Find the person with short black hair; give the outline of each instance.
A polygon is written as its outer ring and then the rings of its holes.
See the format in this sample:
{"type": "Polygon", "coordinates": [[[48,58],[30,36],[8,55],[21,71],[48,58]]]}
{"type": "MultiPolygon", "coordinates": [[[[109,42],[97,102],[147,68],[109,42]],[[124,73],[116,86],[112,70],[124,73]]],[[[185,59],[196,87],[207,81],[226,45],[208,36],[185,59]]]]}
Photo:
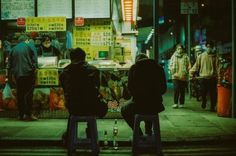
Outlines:
{"type": "MultiPolygon", "coordinates": [[[[145,54],[142,53],[136,56],[135,64],[131,66],[129,71],[128,82],[128,88],[130,93],[132,97],[121,109],[121,113],[123,117],[129,126],[134,130],[134,120],[135,114],[154,115],[160,112],[164,111],[164,108],[162,96],[166,91],[167,88],[165,74],[163,68],[153,60],[148,58],[145,54]]],[[[152,135],[152,123],[148,121],[145,121],[145,134],[152,135]]],[[[139,130],[140,135],[144,135],[141,129],[139,130]]]]}
{"type": "Polygon", "coordinates": [[[33,95],[35,80],[35,72],[37,68],[37,51],[35,46],[31,43],[29,43],[29,38],[28,36],[24,34],[20,36],[18,40],[19,42],[16,46],[12,48],[12,50],[9,55],[9,68],[10,70],[13,74],[16,81],[17,99],[17,104],[19,112],[19,119],[21,120],[28,121],[32,121],[37,120],[37,117],[33,116],[31,111],[33,102],[33,95]]]}
{"type": "MultiPolygon", "coordinates": [[[[94,116],[102,118],[106,115],[108,108],[107,104],[103,101],[99,91],[100,86],[99,71],[96,67],[90,65],[85,61],[86,55],[85,51],[81,48],[77,48],[71,50],[70,55],[71,63],[66,67],[65,67],[63,71],[60,75],[60,79],[61,85],[64,91],[65,101],[65,105],[69,112],[69,115],[84,116],[94,116]]],[[[62,136],[64,141],[66,142],[68,128],[67,126],[67,130],[62,136]]],[[[89,137],[88,131],[89,127],[86,129],[87,137],[89,137]]],[[[69,124],[69,117],[68,119],[68,126],[69,124]]]]}
{"type": "Polygon", "coordinates": [[[210,94],[210,100],[211,102],[210,111],[215,111],[215,109],[217,101],[217,83],[218,63],[218,58],[214,49],[214,43],[211,41],[207,41],[205,44],[206,48],[205,52],[202,53],[198,56],[196,61],[194,65],[191,69],[190,71],[190,75],[193,77],[196,72],[199,73],[200,90],[201,90],[202,103],[201,107],[204,109],[206,108],[207,98],[206,99],[208,91],[210,94]]]}
{"type": "Polygon", "coordinates": [[[94,66],[90,65],[85,61],[86,55],[85,51],[81,48],[77,48],[72,50],[70,54],[71,64],[68,65],[63,71],[60,76],[60,81],[64,91],[65,96],[66,106],[70,114],[75,115],[92,115],[102,117],[107,113],[107,105],[101,102],[101,96],[99,92],[100,84],[99,74],[99,70],[94,66]]]}

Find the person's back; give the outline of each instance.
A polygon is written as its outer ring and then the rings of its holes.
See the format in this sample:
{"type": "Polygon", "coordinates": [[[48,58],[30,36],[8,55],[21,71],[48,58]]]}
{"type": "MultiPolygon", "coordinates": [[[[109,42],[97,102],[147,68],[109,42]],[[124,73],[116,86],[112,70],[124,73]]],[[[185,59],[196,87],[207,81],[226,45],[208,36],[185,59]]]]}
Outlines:
{"type": "Polygon", "coordinates": [[[98,90],[94,82],[95,77],[96,78],[100,78],[98,76],[99,73],[97,69],[92,66],[89,65],[85,62],[80,62],[75,64],[71,64],[65,68],[64,73],[65,75],[66,73],[66,80],[63,85],[66,87],[64,87],[65,97],[67,101],[67,107],[71,114],[76,114],[85,115],[93,112],[98,101],[98,95],[99,97],[98,90]]]}
{"type": "Polygon", "coordinates": [[[37,67],[37,54],[35,46],[28,41],[28,36],[26,35],[21,35],[18,39],[20,43],[19,43],[14,47],[10,53],[9,58],[9,68],[10,70],[13,74],[15,79],[14,79],[16,83],[17,97],[17,105],[19,112],[19,120],[34,121],[38,119],[33,115],[32,114],[32,106],[33,102],[32,100],[34,88],[35,78],[35,71],[37,67]]]}
{"type": "Polygon", "coordinates": [[[31,46],[31,45],[24,42],[21,42],[14,47],[13,47],[12,51],[10,54],[10,68],[11,68],[13,72],[16,77],[23,76],[25,76],[31,74],[33,70],[35,70],[37,66],[36,54],[36,50],[35,47],[31,46]]]}
{"type": "Polygon", "coordinates": [[[139,61],[138,61],[131,67],[130,72],[128,86],[132,96],[134,96],[133,97],[136,104],[135,110],[136,109],[138,113],[140,111],[144,113],[155,113],[163,111],[164,109],[162,102],[162,96],[166,91],[166,82],[164,72],[161,66],[157,64],[154,60],[150,59],[143,59],[139,61]]]}
{"type": "MultiPolygon", "coordinates": [[[[166,91],[167,88],[165,76],[163,68],[159,65],[153,60],[149,59],[146,55],[141,53],[136,56],[136,64],[132,65],[129,71],[128,82],[128,88],[132,97],[121,109],[121,113],[124,119],[131,128],[134,129],[134,122],[135,114],[153,115],[163,111],[164,107],[162,101],[162,96],[166,91]]],[[[152,122],[148,121],[145,121],[145,133],[148,135],[152,135],[152,122]]],[[[141,128],[138,129],[141,136],[143,133],[141,128]]]]}
{"type": "Polygon", "coordinates": [[[71,64],[66,67],[60,76],[61,85],[62,85],[64,92],[66,102],[66,106],[70,114],[77,115],[93,115],[97,116],[102,117],[106,114],[107,110],[107,106],[100,99],[99,88],[100,84],[99,75],[99,70],[95,67],[85,62],[85,53],[82,49],[78,48],[77,48],[71,52],[71,64]]]}

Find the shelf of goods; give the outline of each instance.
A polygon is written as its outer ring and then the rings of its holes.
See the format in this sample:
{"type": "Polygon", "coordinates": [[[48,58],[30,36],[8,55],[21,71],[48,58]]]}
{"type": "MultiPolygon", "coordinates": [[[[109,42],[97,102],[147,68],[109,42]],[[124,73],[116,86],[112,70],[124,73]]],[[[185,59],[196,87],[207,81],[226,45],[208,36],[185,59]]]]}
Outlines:
{"type": "MultiPolygon", "coordinates": [[[[36,84],[33,96],[33,108],[34,114],[38,115],[39,118],[68,118],[68,113],[65,107],[65,102],[63,90],[60,86],[59,81],[59,75],[63,68],[41,68],[37,70],[36,79],[36,84]]],[[[104,118],[117,118],[121,117],[120,110],[121,106],[124,105],[126,101],[130,98],[127,87],[128,77],[128,68],[99,68],[100,72],[100,83],[101,81],[100,92],[101,94],[108,103],[109,109],[107,114],[104,118]]],[[[16,94],[15,85],[13,82],[9,83],[12,90],[13,95],[12,99],[3,100],[2,92],[5,85],[4,81],[1,81],[0,86],[1,86],[0,95],[0,117],[16,117],[17,115],[16,94]]],[[[5,72],[1,72],[0,78],[4,79],[2,78],[5,72]]]]}

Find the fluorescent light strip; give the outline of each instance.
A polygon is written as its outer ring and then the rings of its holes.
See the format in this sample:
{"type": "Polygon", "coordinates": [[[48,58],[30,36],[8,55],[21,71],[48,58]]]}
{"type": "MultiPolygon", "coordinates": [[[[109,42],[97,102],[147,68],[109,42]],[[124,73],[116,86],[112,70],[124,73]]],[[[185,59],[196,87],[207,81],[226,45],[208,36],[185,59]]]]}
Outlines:
{"type": "Polygon", "coordinates": [[[124,21],[132,21],[133,17],[134,19],[133,14],[133,6],[134,8],[133,4],[133,0],[121,0],[122,4],[123,18],[124,19],[126,20],[124,21]]]}

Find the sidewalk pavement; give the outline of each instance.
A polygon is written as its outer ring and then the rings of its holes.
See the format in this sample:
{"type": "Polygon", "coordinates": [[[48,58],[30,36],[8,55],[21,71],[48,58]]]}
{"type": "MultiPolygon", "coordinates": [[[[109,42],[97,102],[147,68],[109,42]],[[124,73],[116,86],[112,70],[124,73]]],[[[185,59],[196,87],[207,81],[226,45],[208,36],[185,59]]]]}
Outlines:
{"type": "MultiPolygon", "coordinates": [[[[164,97],[164,102],[166,109],[165,111],[159,114],[160,118],[161,138],[163,144],[176,144],[182,143],[187,144],[201,142],[209,143],[210,142],[232,142],[236,143],[236,119],[222,117],[218,117],[216,112],[210,112],[208,106],[204,111],[201,107],[201,104],[194,98],[189,99],[188,95],[186,93],[186,100],[185,107],[183,108],[174,109],[171,107],[173,103],[173,96],[169,91],[164,97]]],[[[65,119],[41,119],[38,121],[28,122],[20,121],[14,118],[0,118],[0,141],[3,144],[7,142],[13,142],[29,144],[42,142],[42,144],[49,143],[61,143],[61,137],[66,128],[67,120],[65,119]]],[[[123,143],[130,144],[132,139],[132,131],[128,126],[123,119],[118,119],[118,141],[123,143]]],[[[112,134],[114,119],[98,119],[97,123],[99,135],[99,139],[101,142],[104,138],[104,130],[107,130],[108,134],[108,140],[112,142],[112,134]]],[[[84,135],[83,131],[84,124],[79,130],[80,135],[84,135]]]]}

